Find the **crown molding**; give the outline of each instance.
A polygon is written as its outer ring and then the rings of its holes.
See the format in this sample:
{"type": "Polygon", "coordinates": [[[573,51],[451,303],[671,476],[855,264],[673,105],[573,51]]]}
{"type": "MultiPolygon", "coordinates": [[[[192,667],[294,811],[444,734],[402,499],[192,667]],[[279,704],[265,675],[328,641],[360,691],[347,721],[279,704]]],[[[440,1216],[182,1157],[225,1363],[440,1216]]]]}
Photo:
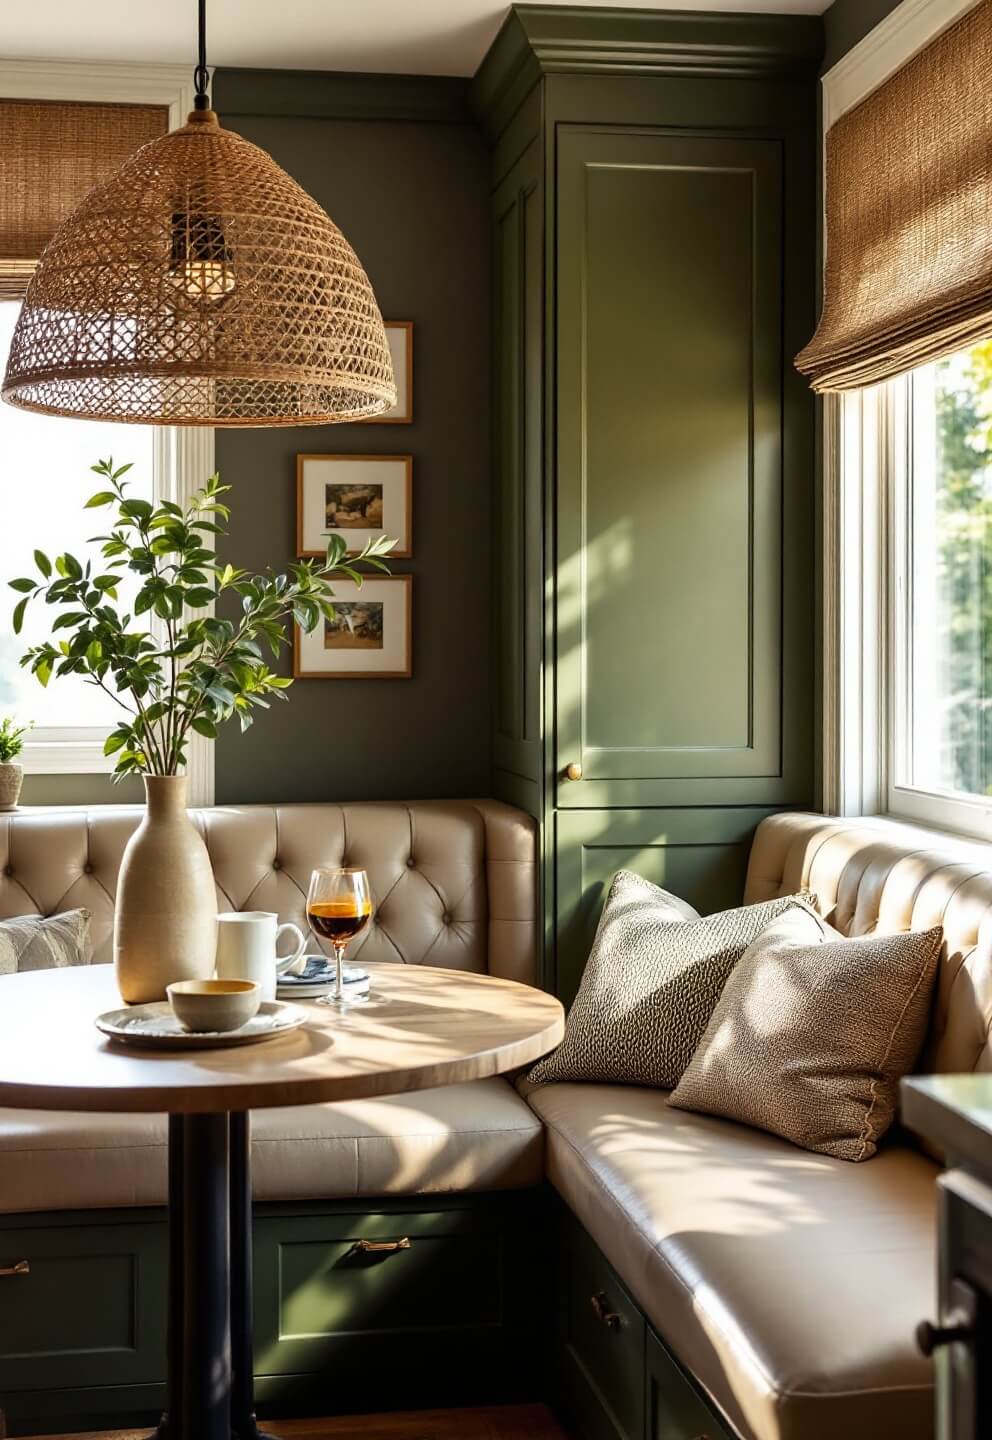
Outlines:
{"type": "Polygon", "coordinates": [[[823,24],[819,16],[811,16],[654,11],[515,4],[473,79],[471,100],[490,131],[497,134],[511,118],[528,92],[544,76],[552,74],[586,74],[742,78],[763,78],[813,74],[823,55],[823,24]]]}

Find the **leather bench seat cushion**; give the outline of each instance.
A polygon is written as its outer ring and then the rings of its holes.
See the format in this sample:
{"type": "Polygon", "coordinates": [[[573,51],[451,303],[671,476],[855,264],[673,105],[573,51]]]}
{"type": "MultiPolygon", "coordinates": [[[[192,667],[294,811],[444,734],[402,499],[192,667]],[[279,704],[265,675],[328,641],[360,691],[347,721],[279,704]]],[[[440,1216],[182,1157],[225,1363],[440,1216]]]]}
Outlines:
{"type": "MultiPolygon", "coordinates": [[[[386,1098],[257,1111],[252,1118],[254,1190],[258,1200],[341,1199],[507,1189],[539,1184],[543,1177],[544,1147],[542,1125],[506,1080],[495,1078],[386,1098]]],[[[82,1114],[0,1109],[0,1213],[165,1204],[167,1191],[166,1117],[162,1116],[82,1114]]]]}
{"type": "Polygon", "coordinates": [[[863,1165],[801,1151],[784,1140],[720,1119],[673,1110],[661,1091],[617,1086],[560,1084],[535,1089],[528,1101],[545,1123],[548,1177],[610,1261],[668,1347],[740,1433],[751,1440],[933,1440],[932,1366],[914,1347],[915,1322],[935,1314],[935,1165],[913,1149],[893,1144],[863,1165]]]}

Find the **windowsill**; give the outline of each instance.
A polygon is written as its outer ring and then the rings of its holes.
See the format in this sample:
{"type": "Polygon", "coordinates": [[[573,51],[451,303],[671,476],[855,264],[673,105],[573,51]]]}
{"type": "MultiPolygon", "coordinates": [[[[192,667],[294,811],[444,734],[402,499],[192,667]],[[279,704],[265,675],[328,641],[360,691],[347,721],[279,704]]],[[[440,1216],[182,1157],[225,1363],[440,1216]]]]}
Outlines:
{"type": "Polygon", "coordinates": [[[992,840],[984,840],[961,832],[930,825],[922,825],[914,819],[890,814],[878,814],[862,817],[838,817],[841,824],[850,818],[850,823],[878,829],[880,833],[903,842],[908,841],[920,849],[933,848],[946,850],[950,847],[964,859],[975,858],[984,869],[992,868],[992,840]]]}

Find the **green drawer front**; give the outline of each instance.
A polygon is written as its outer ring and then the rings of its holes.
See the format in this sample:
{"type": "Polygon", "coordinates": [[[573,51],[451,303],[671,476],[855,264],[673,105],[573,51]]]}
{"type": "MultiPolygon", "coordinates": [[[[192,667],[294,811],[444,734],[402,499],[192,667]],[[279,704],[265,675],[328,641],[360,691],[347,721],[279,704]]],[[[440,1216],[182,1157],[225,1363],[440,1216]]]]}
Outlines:
{"type": "Polygon", "coordinates": [[[164,1366],[165,1328],[165,1250],[154,1224],[0,1229],[0,1270],[27,1261],[28,1273],[0,1277],[0,1406],[4,1393],[57,1386],[140,1383],[160,1379],[164,1366]]]}
{"type": "Polygon", "coordinates": [[[339,1364],[357,1341],[432,1335],[442,1331],[475,1332],[497,1326],[502,1321],[501,1240],[499,1231],[469,1214],[447,1212],[434,1214],[276,1217],[256,1221],[256,1368],[260,1374],[280,1374],[319,1369],[328,1361],[339,1364]],[[389,1243],[409,1238],[409,1249],[363,1252],[358,1242],[389,1243]]]}
{"type": "Polygon", "coordinates": [[[647,1339],[647,1382],[648,1440],[731,1440],[730,1434],[700,1397],[654,1334],[649,1329],[647,1339]]]}
{"type": "Polygon", "coordinates": [[[566,1366],[571,1373],[565,1377],[573,1398],[572,1409],[581,1428],[594,1440],[615,1435],[624,1440],[640,1440],[643,1428],[644,1362],[645,1324],[640,1312],[601,1253],[577,1223],[567,1222],[563,1271],[566,1366]],[[588,1400],[598,1401],[603,1414],[589,1408],[588,1400]]]}

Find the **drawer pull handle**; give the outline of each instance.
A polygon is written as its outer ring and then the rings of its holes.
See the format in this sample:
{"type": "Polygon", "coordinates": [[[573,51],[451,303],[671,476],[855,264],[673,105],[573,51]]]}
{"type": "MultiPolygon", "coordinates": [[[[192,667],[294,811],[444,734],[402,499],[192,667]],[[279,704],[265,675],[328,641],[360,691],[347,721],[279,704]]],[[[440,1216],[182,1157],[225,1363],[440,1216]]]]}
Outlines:
{"type": "Polygon", "coordinates": [[[411,1242],[408,1236],[392,1241],[374,1241],[362,1239],[355,1242],[355,1250],[364,1253],[393,1253],[411,1248],[411,1242]]]}
{"type": "Polygon", "coordinates": [[[597,1319],[608,1328],[614,1332],[619,1330],[622,1324],[623,1318],[620,1313],[609,1309],[607,1298],[604,1292],[597,1292],[590,1297],[590,1304],[597,1319]]]}
{"type": "Polygon", "coordinates": [[[9,1267],[0,1267],[0,1277],[7,1277],[23,1275],[28,1275],[30,1272],[30,1265],[28,1261],[22,1260],[9,1267]]]}
{"type": "Polygon", "coordinates": [[[937,1326],[928,1321],[921,1321],[916,1329],[916,1343],[923,1356],[931,1357],[937,1349],[949,1344],[973,1339],[975,1335],[975,1328],[973,1324],[965,1323],[954,1323],[943,1326],[937,1326]]]}

